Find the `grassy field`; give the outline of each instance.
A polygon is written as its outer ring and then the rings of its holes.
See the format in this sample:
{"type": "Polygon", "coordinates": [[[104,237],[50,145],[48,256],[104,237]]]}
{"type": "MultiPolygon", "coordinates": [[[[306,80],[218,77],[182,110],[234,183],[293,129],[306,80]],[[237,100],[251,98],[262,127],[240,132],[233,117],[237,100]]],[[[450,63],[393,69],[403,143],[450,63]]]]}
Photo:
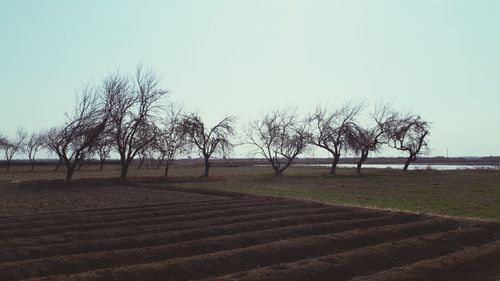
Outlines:
{"type": "MultiPolygon", "coordinates": [[[[212,167],[210,179],[198,178],[202,171],[202,167],[172,167],[167,186],[214,189],[218,190],[313,200],[330,203],[357,206],[394,209],[453,216],[500,220],[500,171],[496,170],[411,171],[407,173],[397,170],[366,169],[363,175],[356,175],[352,169],[340,169],[337,175],[329,175],[326,168],[309,168],[291,167],[282,177],[273,177],[269,167],[212,167]]],[[[64,179],[64,169],[53,173],[53,167],[37,167],[36,172],[29,172],[27,167],[15,167],[11,173],[0,172],[0,181],[7,183],[11,182],[47,179],[64,179]]],[[[119,166],[107,166],[104,171],[98,171],[91,165],[74,174],[76,179],[93,178],[111,178],[119,176],[119,166]]],[[[129,175],[134,178],[143,178],[160,177],[163,170],[151,168],[139,170],[132,168],[129,175]]]]}
{"type": "Polygon", "coordinates": [[[263,195],[267,195],[314,200],[330,203],[380,208],[386,208],[445,215],[500,220],[500,171],[414,171],[406,173],[393,170],[367,170],[364,175],[357,175],[350,170],[340,170],[338,174],[334,176],[327,174],[327,170],[321,169],[291,169],[287,175],[280,177],[275,177],[265,174],[265,170],[254,170],[254,175],[244,177],[238,176],[225,176],[206,181],[190,181],[175,183],[179,187],[198,187],[263,195]]]}

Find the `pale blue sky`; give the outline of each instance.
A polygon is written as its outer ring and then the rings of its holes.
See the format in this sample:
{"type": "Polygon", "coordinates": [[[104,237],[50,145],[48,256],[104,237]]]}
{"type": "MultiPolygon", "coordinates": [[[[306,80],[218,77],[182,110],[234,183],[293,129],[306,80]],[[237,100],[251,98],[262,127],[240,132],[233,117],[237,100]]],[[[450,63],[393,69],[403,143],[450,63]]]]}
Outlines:
{"type": "Polygon", "coordinates": [[[98,81],[107,73],[118,69],[129,73],[139,63],[155,68],[164,78],[165,85],[171,90],[175,99],[182,101],[187,109],[197,111],[212,123],[227,114],[238,116],[241,124],[266,109],[282,105],[293,106],[306,113],[320,103],[339,104],[349,101],[392,101],[398,108],[415,111],[433,123],[431,142],[432,155],[445,155],[448,147],[451,156],[475,155],[479,156],[500,155],[500,18],[500,1],[375,1],[276,1],[186,1],[66,1],[48,1],[0,0],[0,132],[12,135],[19,125],[31,130],[53,126],[62,121],[64,112],[73,105],[75,90],[90,81],[98,81]]]}

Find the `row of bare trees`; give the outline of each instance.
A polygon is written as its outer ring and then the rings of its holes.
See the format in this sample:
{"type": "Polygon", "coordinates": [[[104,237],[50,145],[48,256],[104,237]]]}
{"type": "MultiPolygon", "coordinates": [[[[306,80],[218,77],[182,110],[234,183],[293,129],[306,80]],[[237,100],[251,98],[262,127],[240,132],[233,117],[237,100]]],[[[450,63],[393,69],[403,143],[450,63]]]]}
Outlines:
{"type": "MultiPolygon", "coordinates": [[[[200,116],[194,113],[184,113],[179,105],[167,101],[168,90],[162,87],[160,78],[153,70],[138,67],[134,74],[129,76],[118,73],[107,75],[100,85],[86,87],[79,93],[73,110],[65,114],[65,123],[42,132],[30,134],[20,128],[14,138],[0,137],[0,149],[3,150],[8,172],[14,155],[25,151],[33,171],[37,152],[43,148],[52,152],[60,159],[56,170],[63,164],[66,168],[66,179],[70,180],[75,172],[88,158],[99,158],[101,170],[106,160],[114,153],[119,156],[121,167],[121,178],[126,178],[132,161],[139,158],[141,165],[146,158],[159,159],[158,166],[165,165],[164,174],[167,178],[174,157],[197,150],[204,160],[203,176],[209,176],[210,160],[215,154],[227,157],[235,145],[230,141],[235,134],[235,117],[225,117],[213,127],[207,127],[200,116]]],[[[248,141],[243,142],[257,147],[257,153],[269,161],[275,175],[281,175],[299,155],[314,147],[318,147],[329,152],[332,157],[331,173],[335,174],[341,155],[349,151],[359,156],[357,170],[360,174],[362,165],[370,153],[379,151],[384,144],[392,148],[403,151],[409,155],[404,167],[405,172],[411,162],[427,149],[427,137],[429,133],[429,123],[416,114],[398,112],[388,105],[376,106],[369,118],[372,125],[364,125],[359,121],[364,105],[349,103],[337,109],[321,107],[304,117],[299,116],[296,110],[284,109],[267,112],[254,119],[244,131],[248,141]]]]}
{"type": "Polygon", "coordinates": [[[78,95],[74,108],[65,114],[65,122],[61,125],[30,136],[23,130],[19,130],[14,139],[0,137],[0,147],[4,152],[8,172],[13,156],[21,152],[27,152],[33,170],[36,153],[41,147],[56,154],[60,162],[56,169],[63,164],[66,169],[66,179],[70,181],[74,172],[87,158],[98,157],[102,168],[106,159],[114,152],[119,156],[121,167],[121,178],[126,178],[130,165],[134,159],[139,158],[142,162],[146,158],[158,158],[165,166],[165,178],[174,158],[181,153],[185,153],[196,147],[205,160],[204,176],[208,176],[211,156],[217,152],[227,155],[233,145],[228,141],[234,133],[234,120],[231,116],[225,118],[212,128],[205,128],[205,124],[199,116],[193,113],[187,114],[183,113],[179,105],[166,102],[167,90],[162,87],[160,78],[154,71],[138,67],[133,76],[126,76],[118,73],[107,75],[99,86],[86,86],[78,95]]]}
{"type": "Polygon", "coordinates": [[[271,164],[275,175],[281,175],[293,162],[296,157],[313,146],[326,150],[332,155],[331,174],[335,174],[338,163],[342,154],[351,151],[358,155],[357,172],[361,174],[362,164],[367,160],[370,153],[378,152],[384,144],[409,154],[403,170],[407,171],[409,164],[417,160],[417,156],[425,152],[428,148],[427,139],[429,132],[429,123],[416,114],[399,112],[393,109],[389,104],[377,105],[370,115],[372,125],[363,125],[358,121],[364,105],[349,103],[336,110],[332,110],[326,107],[318,107],[315,111],[304,118],[300,118],[294,110],[276,110],[262,115],[253,121],[247,130],[246,134],[251,144],[257,147],[257,151],[271,164]]]}
{"type": "Polygon", "coordinates": [[[9,138],[4,136],[0,136],[0,149],[3,150],[3,154],[6,164],[6,171],[9,172],[12,160],[14,156],[25,152],[28,158],[30,166],[32,171],[34,170],[36,156],[39,150],[44,147],[45,143],[45,138],[43,134],[37,133],[28,134],[23,128],[19,128],[13,138],[9,138]]]}

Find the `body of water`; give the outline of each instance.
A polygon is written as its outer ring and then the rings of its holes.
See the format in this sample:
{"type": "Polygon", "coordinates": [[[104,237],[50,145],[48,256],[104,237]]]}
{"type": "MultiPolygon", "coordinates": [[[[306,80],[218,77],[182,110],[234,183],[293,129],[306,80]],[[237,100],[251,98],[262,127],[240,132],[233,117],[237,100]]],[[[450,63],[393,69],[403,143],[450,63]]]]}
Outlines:
{"type": "MultiPolygon", "coordinates": [[[[437,170],[455,170],[478,169],[500,169],[500,166],[496,165],[461,165],[439,164],[410,164],[408,170],[424,170],[428,169],[437,170]]],[[[361,168],[396,169],[403,169],[404,164],[363,164],[361,168]]],[[[293,166],[302,167],[331,167],[331,164],[297,164],[293,166]]],[[[356,168],[357,164],[338,164],[337,167],[340,168],[356,168]]]]}

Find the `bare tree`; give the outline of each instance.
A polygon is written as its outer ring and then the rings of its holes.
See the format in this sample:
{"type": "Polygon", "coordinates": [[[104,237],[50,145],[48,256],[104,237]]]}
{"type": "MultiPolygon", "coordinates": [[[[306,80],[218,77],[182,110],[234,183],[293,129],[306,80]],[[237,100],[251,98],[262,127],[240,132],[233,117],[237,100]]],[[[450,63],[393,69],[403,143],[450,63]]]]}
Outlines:
{"type": "Polygon", "coordinates": [[[160,84],[160,78],[151,70],[144,71],[140,65],[137,69],[133,82],[131,82],[126,78],[119,75],[110,75],[104,80],[102,89],[112,129],[111,133],[116,147],[120,156],[121,166],[121,178],[126,178],[129,166],[134,158],[140,151],[154,140],[157,134],[154,123],[156,117],[161,109],[161,99],[167,94],[167,90],[163,89],[160,84]]]}
{"type": "Polygon", "coordinates": [[[66,122],[61,128],[54,128],[49,131],[48,138],[49,146],[53,147],[54,151],[63,161],[66,167],[66,180],[71,180],[73,174],[76,166],[81,162],[85,154],[89,153],[96,143],[100,135],[106,127],[107,115],[98,102],[97,96],[93,94],[91,88],[87,87],[83,92],[79,100],[77,100],[73,113],[66,114],[66,122]]]}
{"type": "Polygon", "coordinates": [[[234,121],[234,117],[226,117],[220,121],[217,125],[208,130],[205,129],[205,124],[197,114],[191,114],[183,118],[181,122],[181,130],[186,133],[193,144],[197,147],[204,158],[204,171],[203,176],[208,178],[210,166],[210,158],[214,152],[218,152],[225,156],[233,146],[229,139],[234,133],[233,125],[234,121]]]}
{"type": "Polygon", "coordinates": [[[330,173],[335,175],[337,166],[342,152],[346,151],[348,147],[347,139],[350,132],[356,125],[356,119],[362,108],[362,104],[352,104],[348,103],[339,109],[335,110],[330,110],[325,107],[317,107],[314,113],[310,115],[308,121],[311,132],[311,143],[330,152],[333,157],[330,173]]]}
{"type": "Polygon", "coordinates": [[[266,158],[270,163],[274,171],[274,175],[281,175],[292,163],[295,158],[300,154],[305,151],[310,140],[310,136],[306,128],[306,123],[299,120],[295,112],[288,110],[276,110],[252,121],[246,133],[251,143],[257,147],[260,154],[266,158]]]}
{"type": "Polygon", "coordinates": [[[25,142],[27,138],[27,133],[24,129],[20,128],[19,128],[16,133],[15,137],[11,139],[7,138],[4,137],[2,141],[3,143],[2,147],[4,151],[4,154],[6,162],[6,172],[10,171],[11,162],[14,156],[19,152],[20,152],[24,151],[25,147],[25,142]]]}
{"type": "Polygon", "coordinates": [[[358,125],[354,127],[350,134],[349,144],[352,150],[360,157],[357,164],[357,173],[361,175],[361,169],[362,165],[368,157],[370,152],[375,152],[379,150],[381,146],[382,142],[380,138],[382,137],[384,133],[380,131],[377,126],[370,128],[364,128],[358,125]]]}
{"type": "Polygon", "coordinates": [[[113,139],[110,138],[109,134],[103,133],[97,142],[94,150],[93,153],[95,156],[96,154],[99,159],[99,161],[100,165],[99,170],[103,170],[105,162],[110,156],[112,150],[114,146],[113,145],[113,139]]]}
{"type": "Polygon", "coordinates": [[[44,138],[43,134],[39,133],[31,133],[27,140],[25,144],[25,150],[27,153],[31,168],[31,172],[32,171],[34,170],[35,162],[35,158],[37,153],[42,146],[43,148],[44,142],[44,138]]]}
{"type": "Polygon", "coordinates": [[[164,178],[168,178],[169,169],[174,159],[178,154],[186,151],[189,149],[188,134],[183,128],[182,123],[182,108],[179,106],[171,103],[167,109],[166,114],[166,118],[164,118],[162,126],[159,131],[159,134],[156,142],[157,150],[159,151],[161,160],[158,166],[165,161],[164,178]]]}
{"type": "Polygon", "coordinates": [[[361,167],[368,157],[370,152],[376,152],[380,150],[382,145],[388,141],[387,134],[389,129],[395,120],[397,114],[392,110],[390,104],[385,104],[383,105],[377,105],[372,115],[372,118],[376,124],[371,127],[367,128],[357,125],[353,127],[348,136],[348,142],[351,149],[360,157],[357,164],[357,173],[361,175],[361,167]]]}
{"type": "Polygon", "coordinates": [[[0,136],[0,149],[4,150],[4,153],[7,154],[6,150],[9,149],[10,145],[9,141],[5,136],[1,135],[0,136]]]}
{"type": "Polygon", "coordinates": [[[407,114],[407,115],[397,119],[390,128],[388,133],[389,135],[388,142],[389,146],[401,151],[406,151],[409,155],[405,163],[403,170],[406,172],[411,162],[417,161],[417,155],[425,152],[428,147],[426,139],[430,132],[429,129],[429,123],[425,121],[418,115],[407,114]]]}

